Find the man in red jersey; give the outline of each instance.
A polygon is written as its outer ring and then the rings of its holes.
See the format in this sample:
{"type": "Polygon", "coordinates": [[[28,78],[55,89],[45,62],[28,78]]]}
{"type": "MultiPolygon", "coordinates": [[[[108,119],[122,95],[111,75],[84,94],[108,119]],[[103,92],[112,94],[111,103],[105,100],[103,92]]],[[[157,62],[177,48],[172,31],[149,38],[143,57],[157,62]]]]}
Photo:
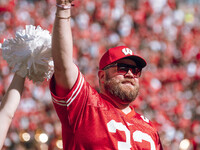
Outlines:
{"type": "Polygon", "coordinates": [[[66,150],[123,150],[139,150],[143,149],[154,150],[161,150],[162,148],[157,130],[148,119],[136,113],[130,103],[134,101],[138,94],[139,88],[139,79],[142,70],[146,65],[146,61],[139,56],[135,55],[132,50],[125,46],[120,46],[109,49],[102,57],[99,64],[99,70],[98,74],[100,86],[100,93],[90,86],[76,65],[74,64],[72,55],[73,51],[73,47],[70,20],[70,13],[71,3],[67,1],[57,0],[57,8],[53,32],[52,43],[52,51],[55,68],[55,72],[50,83],[50,88],[54,105],[61,122],[62,126],[63,149],[66,150]]]}

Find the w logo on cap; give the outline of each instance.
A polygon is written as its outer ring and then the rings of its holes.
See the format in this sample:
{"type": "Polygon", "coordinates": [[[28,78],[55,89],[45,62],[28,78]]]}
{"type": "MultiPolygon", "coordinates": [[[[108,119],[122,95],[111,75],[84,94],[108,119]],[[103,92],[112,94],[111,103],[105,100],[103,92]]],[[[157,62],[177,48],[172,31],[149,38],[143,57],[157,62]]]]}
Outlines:
{"type": "Polygon", "coordinates": [[[127,48],[123,48],[122,51],[125,55],[133,55],[133,53],[131,49],[127,48]]]}

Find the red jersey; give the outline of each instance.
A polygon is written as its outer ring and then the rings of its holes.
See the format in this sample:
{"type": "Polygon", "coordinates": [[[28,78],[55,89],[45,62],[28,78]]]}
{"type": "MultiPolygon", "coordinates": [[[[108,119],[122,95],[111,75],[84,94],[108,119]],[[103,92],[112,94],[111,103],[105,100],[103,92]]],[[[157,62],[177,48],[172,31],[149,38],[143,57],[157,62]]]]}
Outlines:
{"type": "Polygon", "coordinates": [[[79,71],[79,73],[77,80],[70,92],[66,94],[66,97],[62,97],[56,96],[55,91],[55,83],[54,76],[51,80],[50,84],[50,88],[54,105],[61,122],[62,126],[63,149],[66,150],[161,150],[162,148],[159,137],[157,131],[149,120],[135,112],[133,108],[131,112],[128,114],[123,113],[120,109],[118,109],[110,102],[109,98],[99,93],[89,85],[89,83],[85,81],[85,79],[79,71]]]}

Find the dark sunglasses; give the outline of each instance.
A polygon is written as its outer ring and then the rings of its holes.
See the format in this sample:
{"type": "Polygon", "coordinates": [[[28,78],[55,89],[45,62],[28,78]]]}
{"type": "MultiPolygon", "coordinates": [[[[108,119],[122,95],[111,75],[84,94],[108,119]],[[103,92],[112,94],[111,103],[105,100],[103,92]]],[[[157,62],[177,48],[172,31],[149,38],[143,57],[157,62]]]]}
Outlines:
{"type": "Polygon", "coordinates": [[[132,74],[137,78],[141,76],[141,74],[142,68],[132,65],[125,64],[121,63],[116,63],[109,65],[102,69],[104,70],[108,69],[112,67],[116,67],[117,65],[117,72],[124,75],[128,73],[129,70],[131,70],[132,74]]]}

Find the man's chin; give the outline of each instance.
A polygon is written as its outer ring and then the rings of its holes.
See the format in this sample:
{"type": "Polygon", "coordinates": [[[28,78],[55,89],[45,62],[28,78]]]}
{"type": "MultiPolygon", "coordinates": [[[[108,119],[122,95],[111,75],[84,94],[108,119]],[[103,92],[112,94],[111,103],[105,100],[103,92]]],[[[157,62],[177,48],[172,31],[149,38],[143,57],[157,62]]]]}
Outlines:
{"type": "Polygon", "coordinates": [[[126,106],[133,102],[137,96],[138,92],[138,90],[137,86],[133,85],[131,82],[127,82],[121,83],[117,82],[114,80],[110,80],[106,82],[105,83],[104,87],[106,92],[115,102],[116,103],[120,104],[121,105],[126,105],[126,106]]]}

